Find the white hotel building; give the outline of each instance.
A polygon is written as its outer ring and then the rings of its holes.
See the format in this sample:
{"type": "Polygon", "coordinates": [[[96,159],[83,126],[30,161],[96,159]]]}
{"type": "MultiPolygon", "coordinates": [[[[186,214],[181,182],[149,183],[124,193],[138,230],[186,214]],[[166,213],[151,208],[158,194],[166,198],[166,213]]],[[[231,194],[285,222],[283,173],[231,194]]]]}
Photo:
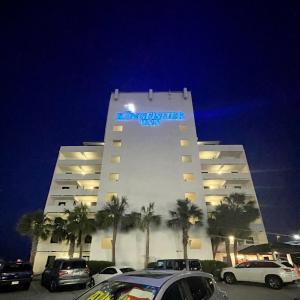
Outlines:
{"type": "MultiPolygon", "coordinates": [[[[217,142],[206,142],[198,141],[195,124],[191,93],[185,89],[181,92],[144,92],[124,93],[117,90],[111,94],[106,126],[104,142],[83,143],[83,146],[62,146],[60,149],[50,189],[45,207],[45,213],[51,218],[63,216],[65,209],[70,209],[82,202],[90,207],[91,217],[114,195],[127,197],[129,205],[128,211],[140,211],[140,207],[154,201],[156,212],[166,220],[169,216],[168,211],[175,208],[176,200],[187,198],[202,209],[206,223],[207,216],[222,199],[232,193],[244,193],[249,200],[253,200],[258,204],[243,146],[239,145],[221,145],[217,142]]],[[[118,234],[116,258],[118,264],[130,265],[142,268],[144,261],[145,245],[144,234],[137,230],[118,234]]],[[[150,258],[154,260],[162,258],[183,258],[183,252],[180,233],[167,229],[163,222],[161,227],[150,234],[150,258]]],[[[111,260],[111,231],[99,231],[92,236],[85,239],[83,257],[92,260],[111,260]]],[[[39,242],[34,268],[36,272],[42,271],[48,259],[55,258],[68,257],[68,245],[64,243],[54,243],[49,240],[39,242]]],[[[191,231],[188,252],[189,258],[212,259],[211,242],[205,227],[191,231]]],[[[252,226],[253,232],[243,244],[252,243],[259,244],[268,241],[261,216],[252,226]]],[[[219,253],[218,259],[222,259],[223,253],[219,253]]]]}

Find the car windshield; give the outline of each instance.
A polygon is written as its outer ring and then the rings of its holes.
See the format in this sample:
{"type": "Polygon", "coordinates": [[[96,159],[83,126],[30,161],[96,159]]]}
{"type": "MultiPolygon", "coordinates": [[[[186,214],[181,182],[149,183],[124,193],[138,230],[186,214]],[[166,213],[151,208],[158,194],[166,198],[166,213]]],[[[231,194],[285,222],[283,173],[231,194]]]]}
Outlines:
{"type": "Polygon", "coordinates": [[[120,268],[120,270],[123,274],[124,273],[135,271],[133,268],[120,268]]]}
{"type": "Polygon", "coordinates": [[[119,281],[106,281],[97,285],[80,296],[76,300],[122,300],[135,299],[152,300],[156,295],[158,291],[157,287],[141,284],[130,283],[119,281]]]}
{"type": "Polygon", "coordinates": [[[2,270],[2,272],[23,272],[32,271],[32,266],[29,264],[25,264],[11,263],[7,263],[9,264],[5,264],[2,270]]]}
{"type": "Polygon", "coordinates": [[[294,268],[293,267],[289,262],[280,262],[285,266],[290,268],[294,268]]]}

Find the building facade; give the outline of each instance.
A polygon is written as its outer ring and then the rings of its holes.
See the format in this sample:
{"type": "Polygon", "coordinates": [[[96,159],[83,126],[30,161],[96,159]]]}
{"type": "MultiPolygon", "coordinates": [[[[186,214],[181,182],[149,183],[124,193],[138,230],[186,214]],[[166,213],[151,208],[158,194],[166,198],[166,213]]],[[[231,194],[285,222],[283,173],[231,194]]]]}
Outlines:
{"type": "MultiPolygon", "coordinates": [[[[127,197],[129,205],[128,212],[137,211],[151,202],[155,202],[155,210],[166,221],[169,217],[169,210],[175,209],[177,199],[188,199],[201,208],[204,214],[204,226],[199,229],[191,229],[187,255],[191,258],[212,259],[211,239],[206,235],[206,224],[207,216],[222,199],[232,193],[244,193],[247,198],[256,201],[259,208],[243,146],[237,145],[221,145],[217,142],[199,142],[197,137],[191,93],[184,88],[183,92],[165,92],[119,93],[117,89],[111,96],[107,118],[104,143],[86,143],[82,146],[61,146],[44,212],[52,219],[59,216],[63,217],[65,209],[71,209],[81,203],[89,205],[91,218],[114,196],[127,197]]],[[[162,226],[151,233],[150,250],[150,260],[163,258],[183,258],[183,252],[180,232],[168,229],[162,221],[162,226]]],[[[117,263],[142,267],[145,259],[145,238],[142,232],[137,230],[126,233],[119,233],[117,243],[117,263]]],[[[108,231],[100,231],[85,239],[83,256],[92,260],[111,260],[111,242],[112,232],[108,231]]],[[[56,243],[50,240],[39,242],[34,271],[41,271],[50,258],[68,257],[68,245],[64,243],[56,243]]],[[[261,216],[252,226],[253,233],[247,243],[263,243],[267,240],[261,216]]]]}

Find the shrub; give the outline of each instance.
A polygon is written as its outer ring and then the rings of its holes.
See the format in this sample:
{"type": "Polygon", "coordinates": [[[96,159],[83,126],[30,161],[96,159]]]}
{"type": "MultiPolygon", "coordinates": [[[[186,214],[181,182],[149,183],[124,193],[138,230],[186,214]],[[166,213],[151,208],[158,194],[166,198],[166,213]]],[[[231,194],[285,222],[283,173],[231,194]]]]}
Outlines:
{"type": "Polygon", "coordinates": [[[92,275],[101,271],[104,269],[104,268],[115,265],[110,261],[97,261],[91,260],[86,262],[90,270],[91,275],[92,275]]]}
{"type": "Polygon", "coordinates": [[[206,272],[212,274],[216,280],[220,280],[221,279],[220,274],[222,269],[228,266],[226,263],[220,261],[212,260],[203,260],[201,261],[203,272],[206,272]]]}

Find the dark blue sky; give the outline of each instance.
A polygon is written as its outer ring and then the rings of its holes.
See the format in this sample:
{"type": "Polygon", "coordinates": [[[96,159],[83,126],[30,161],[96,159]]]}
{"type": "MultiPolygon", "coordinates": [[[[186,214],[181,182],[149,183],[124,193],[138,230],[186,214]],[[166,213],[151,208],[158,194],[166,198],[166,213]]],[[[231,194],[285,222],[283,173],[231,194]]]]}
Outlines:
{"type": "Polygon", "coordinates": [[[80,145],[82,141],[103,140],[106,117],[110,92],[117,87],[122,91],[165,90],[180,90],[186,87],[192,91],[198,134],[201,140],[219,140],[228,144],[244,144],[247,154],[267,230],[271,232],[292,233],[300,230],[300,195],[298,191],[300,166],[299,116],[300,84],[300,1],[217,1],[158,1],[19,1],[1,1],[0,93],[1,99],[0,246],[0,256],[9,258],[24,257],[29,251],[27,241],[15,233],[15,223],[23,213],[44,207],[58,151],[61,145],[80,145]]]}

